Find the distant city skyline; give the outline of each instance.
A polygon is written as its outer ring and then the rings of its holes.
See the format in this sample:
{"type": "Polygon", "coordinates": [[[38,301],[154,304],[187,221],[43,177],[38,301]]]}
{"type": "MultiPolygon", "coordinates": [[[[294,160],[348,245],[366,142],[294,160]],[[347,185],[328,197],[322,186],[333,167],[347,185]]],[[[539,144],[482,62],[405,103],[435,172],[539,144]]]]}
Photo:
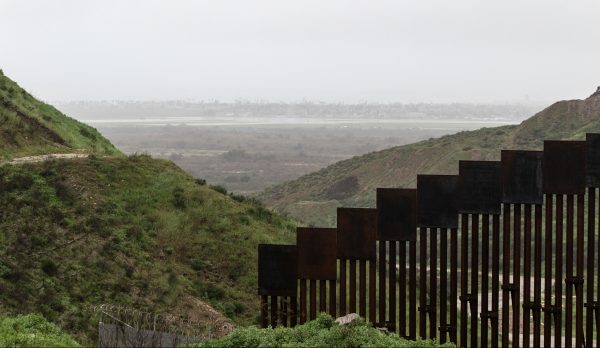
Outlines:
{"type": "Polygon", "coordinates": [[[237,101],[356,103],[509,103],[522,102],[543,103],[566,99],[582,99],[593,93],[600,84],[600,32],[597,20],[600,16],[600,2],[517,1],[487,2],[469,0],[393,1],[310,0],[298,1],[263,0],[249,1],[152,1],[2,0],[0,4],[0,69],[37,97],[50,101],[106,100],[143,101],[185,100],[233,102],[237,101]]]}

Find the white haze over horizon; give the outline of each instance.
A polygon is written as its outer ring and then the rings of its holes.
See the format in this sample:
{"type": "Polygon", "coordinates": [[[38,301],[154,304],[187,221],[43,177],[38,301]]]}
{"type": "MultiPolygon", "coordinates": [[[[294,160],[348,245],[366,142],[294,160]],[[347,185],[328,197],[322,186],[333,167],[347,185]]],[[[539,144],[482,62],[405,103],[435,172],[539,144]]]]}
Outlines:
{"type": "Polygon", "coordinates": [[[488,1],[322,0],[168,1],[0,0],[0,70],[43,100],[239,100],[296,102],[304,100],[350,103],[371,102],[467,102],[471,103],[544,102],[588,97],[600,83],[600,1],[524,1],[520,0],[488,1]]]}

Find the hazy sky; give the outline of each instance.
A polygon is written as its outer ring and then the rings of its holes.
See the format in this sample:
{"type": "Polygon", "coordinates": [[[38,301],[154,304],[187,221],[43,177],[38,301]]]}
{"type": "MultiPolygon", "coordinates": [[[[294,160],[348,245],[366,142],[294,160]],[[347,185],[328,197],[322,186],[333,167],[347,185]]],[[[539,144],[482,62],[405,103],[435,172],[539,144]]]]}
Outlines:
{"type": "Polygon", "coordinates": [[[588,97],[600,83],[600,1],[529,1],[517,0],[477,1],[449,0],[380,1],[322,0],[162,1],[0,0],[0,68],[37,96],[47,100],[164,99],[300,101],[304,99],[337,102],[447,102],[452,101],[491,102],[532,100],[541,101],[588,97]]]}

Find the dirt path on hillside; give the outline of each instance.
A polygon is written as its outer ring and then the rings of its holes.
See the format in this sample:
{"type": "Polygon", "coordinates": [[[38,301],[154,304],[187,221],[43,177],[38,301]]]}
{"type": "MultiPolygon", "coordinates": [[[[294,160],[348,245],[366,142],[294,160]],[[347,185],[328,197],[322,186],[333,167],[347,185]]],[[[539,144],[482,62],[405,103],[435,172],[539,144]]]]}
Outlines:
{"type": "Polygon", "coordinates": [[[17,158],[7,161],[0,161],[0,165],[10,164],[15,165],[30,163],[35,163],[47,161],[57,159],[66,159],[85,158],[89,157],[89,154],[73,153],[69,153],[67,154],[50,154],[34,156],[30,156],[17,158]]]}

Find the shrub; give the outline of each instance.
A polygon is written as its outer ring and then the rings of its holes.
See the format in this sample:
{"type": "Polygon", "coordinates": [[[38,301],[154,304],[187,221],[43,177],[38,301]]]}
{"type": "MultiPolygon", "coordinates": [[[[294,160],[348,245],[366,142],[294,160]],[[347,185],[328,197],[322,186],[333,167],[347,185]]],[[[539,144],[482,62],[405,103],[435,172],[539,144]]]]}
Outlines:
{"type": "Polygon", "coordinates": [[[0,346],[5,347],[78,347],[80,346],[73,338],[63,332],[55,325],[49,322],[43,317],[39,315],[25,315],[12,318],[8,318],[0,319],[0,346]]]}
{"type": "Polygon", "coordinates": [[[185,209],[187,205],[186,202],[184,189],[180,187],[176,187],[173,191],[173,204],[176,208],[181,209],[185,209]]]}
{"type": "MultiPolygon", "coordinates": [[[[437,347],[440,346],[431,340],[409,341],[400,337],[394,333],[387,335],[367,324],[362,319],[343,326],[336,323],[332,317],[326,314],[320,314],[316,320],[291,328],[282,327],[261,329],[255,327],[241,328],[220,339],[197,345],[199,347],[293,347],[297,346],[308,347],[437,347]]],[[[448,343],[439,347],[453,347],[453,344],[448,343]]]]}
{"type": "Polygon", "coordinates": [[[192,259],[191,265],[192,269],[197,270],[195,271],[200,271],[205,268],[206,264],[205,262],[199,259],[194,259],[193,261],[192,259]]]}
{"type": "Polygon", "coordinates": [[[79,130],[80,134],[85,137],[92,140],[96,140],[96,135],[91,132],[86,128],[85,127],[81,127],[79,130]]]}
{"type": "Polygon", "coordinates": [[[260,220],[268,222],[272,222],[274,213],[268,209],[261,206],[256,206],[256,207],[249,209],[249,213],[253,216],[258,220],[260,220]]]}
{"type": "Polygon", "coordinates": [[[238,194],[230,193],[230,197],[234,200],[238,202],[242,203],[246,201],[246,197],[244,195],[238,194]]]}
{"type": "Polygon", "coordinates": [[[215,191],[220,193],[224,195],[227,195],[227,189],[224,187],[220,185],[210,185],[209,187],[215,191]]]}
{"type": "Polygon", "coordinates": [[[43,272],[50,276],[55,276],[58,272],[58,267],[54,261],[50,259],[47,259],[42,262],[41,268],[43,272]]]}
{"type": "Polygon", "coordinates": [[[225,298],[225,291],[218,286],[211,283],[198,283],[200,282],[194,284],[197,291],[200,296],[208,299],[217,301],[221,300],[225,298]]]}

